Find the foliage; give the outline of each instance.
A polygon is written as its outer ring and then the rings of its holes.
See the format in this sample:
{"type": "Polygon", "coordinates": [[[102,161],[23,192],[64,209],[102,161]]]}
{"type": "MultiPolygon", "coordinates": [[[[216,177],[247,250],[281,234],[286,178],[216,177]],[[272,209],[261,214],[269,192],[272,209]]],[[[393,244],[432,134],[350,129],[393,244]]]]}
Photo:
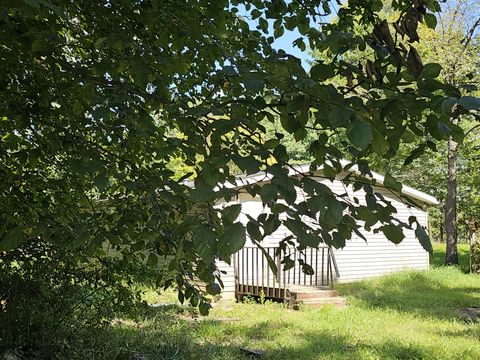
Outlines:
{"type": "Polygon", "coordinates": [[[154,274],[142,263],[123,264],[117,259],[99,257],[79,265],[73,252],[41,241],[22,246],[2,256],[0,260],[0,324],[0,353],[6,350],[18,350],[30,358],[56,358],[58,353],[70,351],[71,342],[78,328],[93,332],[108,324],[110,319],[116,316],[130,314],[140,300],[138,292],[132,291],[132,283],[154,285],[151,280],[158,278],[160,274],[154,274]]]}
{"type": "Polygon", "coordinates": [[[382,1],[352,1],[339,9],[337,22],[317,26],[332,11],[330,1],[171,1],[118,1],[114,2],[26,0],[0,3],[0,90],[0,208],[0,250],[3,256],[16,255],[15,250],[45,242],[68,252],[74,261],[84,263],[101,254],[106,246],[114,250],[123,265],[142,257],[153,267],[161,266],[160,258],[168,257],[168,269],[179,275],[166,285],[178,284],[180,301],[187,300],[206,315],[211,305],[193,279],[206,283],[206,290],[215,296],[222,284],[214,259],[229,261],[232,254],[242,247],[248,234],[258,243],[285,222],[297,237],[299,247],[316,246],[321,242],[338,247],[358,231],[358,220],[367,220],[395,242],[403,240],[402,229],[420,226],[413,218],[408,225],[395,219],[395,208],[374,192],[370,184],[354,182],[355,189],[364,189],[368,208],[330,190],[305,176],[289,176],[291,159],[284,144],[265,140],[264,119],[274,122],[277,115],[282,128],[298,142],[306,139],[310,128],[316,136],[308,140],[312,169],[323,167],[333,175],[343,170],[339,160],[348,154],[365,176],[370,172],[366,159],[372,152],[382,157],[395,155],[404,136],[414,136],[433,148],[430,138],[441,141],[451,133],[463,136],[450,120],[452,112],[459,115],[479,110],[476,98],[462,97],[459,90],[436,79],[438,65],[424,65],[412,43],[418,39],[417,26],[421,21],[431,24],[440,5],[434,0],[394,1],[391,6],[400,12],[393,36],[381,15],[382,1]],[[233,200],[238,192],[233,174],[238,169],[249,174],[262,170],[273,176],[270,185],[249,185],[246,190],[272,208],[271,214],[250,220],[247,229],[237,219],[238,207],[215,208],[219,199],[233,200]],[[327,60],[306,72],[298,59],[270,45],[286,31],[297,30],[301,35],[294,45],[305,49],[304,37],[312,49],[325,53],[327,60]],[[347,61],[349,52],[373,52],[372,58],[355,65],[347,61]],[[184,161],[184,175],[172,171],[172,161],[184,161]],[[295,188],[301,188],[310,198],[297,203],[295,188]],[[332,86],[332,78],[342,78],[343,86],[332,86]],[[407,46],[393,40],[401,37],[411,41],[407,46]],[[194,176],[194,188],[182,180],[194,176]],[[282,199],[286,206],[274,206],[282,199]],[[366,30],[358,33],[358,23],[366,30]]]}
{"type": "MultiPolygon", "coordinates": [[[[464,95],[478,95],[478,86],[480,79],[480,73],[476,70],[480,61],[480,40],[477,21],[480,16],[480,8],[478,3],[466,0],[459,0],[442,4],[443,12],[438,15],[438,26],[419,25],[420,40],[417,50],[424,60],[437,62],[442,67],[436,69],[441,80],[458,85],[464,95]]],[[[404,137],[404,142],[395,158],[389,160],[372,157],[372,167],[384,172],[392,173],[402,182],[433,194],[440,200],[440,207],[430,209],[431,233],[435,238],[440,239],[443,226],[443,217],[442,210],[447,194],[446,184],[447,166],[447,146],[443,143],[437,143],[433,149],[431,144],[420,142],[412,136],[404,137]]],[[[478,160],[478,119],[470,116],[460,116],[458,132],[462,131],[467,135],[460,145],[457,158],[458,171],[457,180],[458,185],[457,208],[460,239],[467,242],[470,237],[470,223],[478,220],[479,199],[478,190],[480,182],[477,176],[478,160]]]]}

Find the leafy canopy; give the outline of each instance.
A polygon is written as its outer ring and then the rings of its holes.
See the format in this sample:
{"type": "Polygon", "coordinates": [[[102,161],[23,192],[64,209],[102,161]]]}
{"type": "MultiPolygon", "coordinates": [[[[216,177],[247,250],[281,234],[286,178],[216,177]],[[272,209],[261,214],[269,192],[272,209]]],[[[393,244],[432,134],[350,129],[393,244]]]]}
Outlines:
{"type": "Polygon", "coordinates": [[[378,226],[393,243],[403,239],[402,229],[420,225],[395,222],[393,206],[375,194],[369,183],[355,182],[356,189],[365,189],[367,208],[303,176],[288,177],[290,155],[282,142],[264,141],[267,130],[261,121],[280,121],[281,127],[299,142],[314,134],[309,146],[312,170],[325,165],[332,177],[343,169],[339,160],[347,156],[357,162],[366,176],[369,172],[365,157],[374,152],[381,156],[396,154],[401,136],[408,132],[420,138],[452,130],[451,112],[478,111],[476,99],[463,98],[456,88],[437,79],[438,65],[424,65],[413,43],[418,40],[417,28],[419,21],[433,27],[439,6],[435,0],[394,0],[391,6],[401,14],[393,25],[380,17],[383,1],[350,1],[338,10],[336,22],[323,23],[337,5],[327,0],[296,1],[274,0],[99,1],[7,0],[0,3],[0,90],[0,208],[0,251],[7,251],[40,239],[95,257],[108,245],[125,258],[146,255],[153,267],[158,256],[174,255],[168,266],[178,272],[179,296],[206,312],[209,306],[198,288],[190,284],[194,274],[209,285],[206,290],[217,294],[220,279],[213,259],[229,260],[231,255],[243,245],[247,234],[258,242],[284,222],[300,240],[299,247],[318,245],[300,241],[314,238],[329,245],[342,246],[358,229],[357,218],[378,226]],[[249,194],[258,195],[273,211],[250,221],[246,231],[236,218],[237,208],[217,209],[214,205],[218,199],[233,199],[238,191],[231,187],[237,170],[250,174],[263,169],[274,177],[267,186],[248,185],[249,194]],[[326,58],[307,72],[288,50],[274,50],[273,39],[283,37],[286,31],[298,31],[301,35],[293,45],[323,52],[326,58]],[[373,59],[351,63],[347,55],[351,52],[374,52],[373,59]],[[171,163],[179,160],[185,164],[185,174],[174,173],[171,163]],[[296,188],[300,188],[311,198],[296,203],[296,188]],[[339,133],[348,135],[340,144],[331,140],[339,133]],[[182,181],[193,176],[195,188],[191,188],[182,181]],[[333,86],[332,78],[343,79],[343,86],[333,86]],[[282,199],[286,206],[274,205],[282,199]]]}

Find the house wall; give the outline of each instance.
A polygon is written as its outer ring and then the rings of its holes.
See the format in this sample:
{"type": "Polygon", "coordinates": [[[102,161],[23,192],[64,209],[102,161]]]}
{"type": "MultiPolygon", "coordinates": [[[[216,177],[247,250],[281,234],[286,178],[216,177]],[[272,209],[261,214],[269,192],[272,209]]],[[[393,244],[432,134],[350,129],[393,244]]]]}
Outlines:
{"type": "Polygon", "coordinates": [[[221,275],[221,278],[224,286],[223,290],[221,294],[222,299],[235,299],[235,285],[234,270],[233,263],[230,265],[223,261],[217,261],[217,266],[220,271],[224,271],[225,273],[221,275]]]}
{"type": "MultiPolygon", "coordinates": [[[[415,235],[413,230],[404,230],[405,238],[400,244],[396,245],[385,238],[382,232],[376,233],[372,231],[368,232],[361,230],[367,241],[365,241],[356,235],[349,241],[343,249],[335,249],[334,254],[339,269],[340,277],[336,280],[339,282],[347,282],[369,278],[378,276],[403,269],[428,269],[429,265],[429,254],[423,249],[415,235]]],[[[376,188],[375,191],[381,194],[392,203],[397,210],[395,217],[407,224],[409,216],[415,216],[421,225],[428,228],[428,215],[427,211],[416,207],[410,206],[389,191],[383,188],[376,188]]],[[[363,192],[356,192],[359,200],[363,200],[363,192]]],[[[353,197],[353,191],[349,190],[349,195],[353,197]]],[[[341,186],[335,183],[340,181],[335,181],[334,187],[341,186]]]]}
{"type": "MultiPolygon", "coordinates": [[[[362,233],[367,238],[366,242],[355,234],[343,249],[335,249],[334,253],[340,276],[336,281],[341,282],[348,282],[378,276],[405,268],[420,269],[427,269],[429,265],[429,255],[423,249],[416,238],[413,231],[404,231],[406,237],[398,246],[388,241],[382,233],[367,232],[363,229],[362,233]]],[[[384,188],[376,188],[375,190],[389,200],[397,210],[396,218],[407,223],[410,216],[416,216],[421,225],[427,227],[428,223],[427,211],[409,205],[384,188]]],[[[263,212],[267,212],[269,208],[264,208],[260,198],[252,198],[248,193],[240,193],[237,202],[242,204],[242,212],[239,220],[246,224],[248,220],[247,214],[255,218],[263,212]]],[[[358,197],[359,203],[364,203],[364,191],[353,192],[352,187],[347,187],[339,180],[331,181],[321,177],[315,179],[330,187],[334,193],[341,194],[347,193],[350,198],[358,197]]],[[[219,269],[227,272],[222,278],[224,285],[223,298],[234,298],[235,288],[233,261],[231,266],[223,262],[218,262],[219,269]]],[[[280,241],[291,233],[285,226],[281,225],[277,231],[262,241],[264,246],[277,246],[280,241]]],[[[300,188],[297,192],[297,198],[300,202],[305,196],[300,188]]],[[[254,246],[248,238],[246,246],[254,246]]]]}

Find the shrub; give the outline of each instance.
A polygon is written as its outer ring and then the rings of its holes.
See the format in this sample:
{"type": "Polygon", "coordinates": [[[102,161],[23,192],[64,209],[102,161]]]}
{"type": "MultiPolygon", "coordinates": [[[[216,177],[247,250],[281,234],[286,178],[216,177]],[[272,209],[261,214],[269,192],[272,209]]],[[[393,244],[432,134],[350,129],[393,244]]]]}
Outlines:
{"type": "Polygon", "coordinates": [[[76,334],[79,330],[92,329],[108,324],[112,318],[134,310],[140,299],[139,293],[132,284],[144,283],[149,285],[161,275],[147,267],[141,258],[133,256],[127,259],[118,257],[98,256],[91,258],[83,257],[78,249],[74,251],[44,243],[38,243],[23,246],[13,251],[0,254],[0,333],[0,354],[8,350],[19,352],[30,358],[55,358],[68,352],[70,347],[75,346],[76,334]]]}

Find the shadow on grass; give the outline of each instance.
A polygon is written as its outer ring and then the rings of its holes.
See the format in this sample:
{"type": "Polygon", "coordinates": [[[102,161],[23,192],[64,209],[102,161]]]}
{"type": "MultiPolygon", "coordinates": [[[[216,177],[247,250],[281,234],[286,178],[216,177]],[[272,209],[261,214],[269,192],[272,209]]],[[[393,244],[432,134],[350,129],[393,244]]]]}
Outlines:
{"type": "Polygon", "coordinates": [[[340,286],[339,290],[345,295],[352,297],[353,301],[359,300],[361,305],[366,305],[370,307],[386,308],[418,315],[443,319],[458,319],[460,308],[480,305],[480,280],[471,275],[465,275],[455,268],[446,268],[427,271],[407,271],[394,274],[372,281],[367,281],[340,286]],[[458,284],[455,284],[455,279],[458,279],[458,284]]]}
{"type": "Polygon", "coordinates": [[[337,334],[327,331],[305,331],[292,333],[291,340],[287,343],[277,343],[275,339],[278,339],[279,332],[291,332],[296,326],[291,323],[282,324],[266,322],[262,322],[255,325],[237,327],[237,332],[254,343],[263,344],[267,342],[267,346],[258,345],[265,350],[265,359],[322,359],[326,358],[331,359],[368,359],[372,358],[389,359],[417,359],[428,358],[431,349],[418,345],[404,344],[390,340],[381,340],[371,343],[364,341],[353,340],[344,335],[337,334]]]}
{"type": "Polygon", "coordinates": [[[304,334],[304,345],[293,348],[280,348],[269,352],[267,358],[272,359],[322,359],[326,358],[333,359],[421,359],[428,358],[429,350],[421,347],[407,344],[402,344],[392,341],[388,341],[372,344],[365,342],[353,342],[343,336],[334,335],[327,332],[315,333],[304,334]]]}
{"type": "MultiPolygon", "coordinates": [[[[240,349],[231,346],[201,341],[198,337],[198,328],[201,322],[196,320],[197,316],[193,309],[176,305],[169,305],[152,308],[145,308],[143,316],[134,316],[127,318],[114,320],[110,325],[97,331],[96,336],[92,338],[91,333],[79,334],[81,346],[74,347],[67,353],[69,359],[141,360],[172,359],[240,359],[240,349]]],[[[211,324],[221,325],[213,319],[211,324]]]]}
{"type": "Polygon", "coordinates": [[[130,360],[143,358],[151,360],[167,359],[253,359],[240,349],[245,342],[251,345],[247,346],[255,349],[256,345],[266,353],[261,358],[270,359],[351,359],[370,358],[393,359],[419,359],[428,357],[429,349],[411,345],[398,343],[390,340],[371,343],[359,341],[353,341],[346,336],[324,331],[319,332],[307,331],[300,333],[296,333],[297,338],[293,341],[283,344],[276,344],[276,338],[279,331],[288,331],[288,328],[281,328],[278,323],[263,322],[253,325],[241,324],[234,331],[241,334],[237,341],[222,343],[222,337],[228,330],[228,325],[220,322],[214,324],[219,335],[215,340],[205,341],[201,322],[194,324],[170,315],[165,317],[163,313],[161,321],[145,327],[125,326],[121,327],[117,326],[107,328],[98,334],[96,343],[92,344],[91,358],[85,353],[69,358],[130,360]]]}
{"type": "MultiPolygon", "coordinates": [[[[82,336],[85,340],[78,353],[69,353],[68,359],[89,359],[122,360],[145,359],[151,360],[162,359],[252,359],[242,351],[240,347],[257,348],[265,351],[264,359],[371,359],[375,358],[386,359],[432,359],[436,344],[414,344],[381,337],[369,340],[326,330],[316,331],[300,325],[294,321],[284,320],[275,316],[270,320],[260,321],[253,324],[249,321],[240,320],[228,322],[214,318],[196,318],[189,308],[178,307],[152,308],[143,317],[117,321],[110,326],[99,331],[93,339],[89,333],[82,336]]],[[[474,336],[471,332],[459,330],[444,335],[453,337],[474,336]]]]}

